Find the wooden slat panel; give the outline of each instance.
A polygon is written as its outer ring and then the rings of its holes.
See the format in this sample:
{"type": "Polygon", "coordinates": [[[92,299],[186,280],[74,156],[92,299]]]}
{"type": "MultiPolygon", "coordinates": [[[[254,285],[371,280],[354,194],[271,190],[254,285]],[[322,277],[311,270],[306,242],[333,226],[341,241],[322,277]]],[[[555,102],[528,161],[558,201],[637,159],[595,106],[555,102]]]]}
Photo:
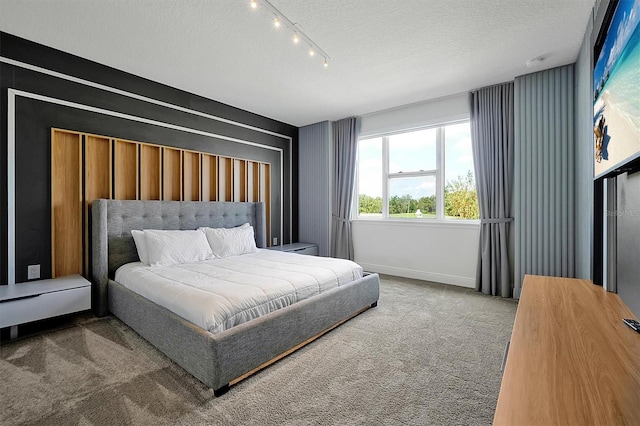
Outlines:
{"type": "Polygon", "coordinates": [[[233,201],[233,194],[234,196],[233,187],[233,179],[234,175],[233,168],[233,159],[226,157],[219,157],[219,163],[218,161],[219,170],[218,177],[219,175],[218,187],[219,201],[233,201]]]}
{"type": "Polygon", "coordinates": [[[247,180],[248,171],[247,160],[237,160],[239,169],[238,171],[239,181],[239,199],[236,201],[244,202],[248,201],[248,178],[247,180]]]}
{"type": "Polygon", "coordinates": [[[203,201],[217,201],[218,197],[218,160],[217,156],[206,154],[202,154],[202,171],[201,176],[202,198],[203,201]]]}
{"type": "MultiPolygon", "coordinates": [[[[267,241],[267,246],[272,246],[271,229],[271,205],[270,207],[271,194],[270,164],[266,163],[260,163],[260,194],[259,201],[264,202],[266,211],[267,241]]],[[[281,244],[283,242],[278,242],[281,244]]]]}
{"type": "Polygon", "coordinates": [[[162,167],[161,160],[161,149],[159,146],[144,144],[140,144],[140,200],[161,200],[161,171],[162,167]]]}
{"type": "Polygon", "coordinates": [[[183,201],[200,201],[200,153],[189,151],[183,151],[183,201]]]}
{"type": "Polygon", "coordinates": [[[182,151],[178,149],[174,149],[165,147],[163,150],[163,200],[167,200],[180,201],[182,198],[182,172],[181,168],[182,164],[182,151]]]}
{"type": "Polygon", "coordinates": [[[254,202],[259,202],[260,186],[260,164],[256,162],[250,162],[247,168],[247,201],[254,202]]]}
{"type": "Polygon", "coordinates": [[[82,234],[83,230],[82,219],[82,156],[81,135],[77,133],[52,129],[51,163],[52,235],[52,277],[83,273],[83,245],[82,234]]]}
{"type": "Polygon", "coordinates": [[[84,155],[84,185],[85,189],[84,198],[84,248],[84,268],[85,276],[88,276],[90,268],[90,209],[94,200],[99,198],[110,199],[112,196],[112,142],[110,138],[92,135],[85,135],[84,155]]]}
{"type": "Polygon", "coordinates": [[[270,165],[248,160],[243,160],[145,143],[123,140],[52,128],[52,276],[68,275],[72,273],[89,274],[89,210],[91,202],[97,198],[163,200],[248,201],[264,201],[266,209],[268,242],[271,243],[271,194],[270,165]],[[56,259],[55,252],[66,254],[56,259]],[[76,191],[76,195],[68,196],[76,191]]]}
{"type": "Polygon", "coordinates": [[[114,186],[113,195],[115,199],[130,200],[134,200],[138,199],[138,144],[126,141],[116,140],[114,143],[114,186]]]}

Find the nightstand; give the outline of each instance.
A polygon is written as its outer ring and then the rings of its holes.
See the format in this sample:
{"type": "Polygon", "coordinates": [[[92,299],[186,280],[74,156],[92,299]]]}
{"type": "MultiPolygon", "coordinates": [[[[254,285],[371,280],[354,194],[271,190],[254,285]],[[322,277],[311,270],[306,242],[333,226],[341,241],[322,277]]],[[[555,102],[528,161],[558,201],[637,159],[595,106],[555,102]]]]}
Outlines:
{"type": "Polygon", "coordinates": [[[268,247],[269,250],[273,250],[301,254],[317,256],[318,254],[318,246],[315,244],[298,242],[298,243],[287,244],[276,246],[268,247]]]}
{"type": "Polygon", "coordinates": [[[0,328],[9,327],[30,322],[82,311],[91,309],[91,283],[81,276],[76,274],[52,279],[33,281],[11,285],[0,285],[0,328]]]}

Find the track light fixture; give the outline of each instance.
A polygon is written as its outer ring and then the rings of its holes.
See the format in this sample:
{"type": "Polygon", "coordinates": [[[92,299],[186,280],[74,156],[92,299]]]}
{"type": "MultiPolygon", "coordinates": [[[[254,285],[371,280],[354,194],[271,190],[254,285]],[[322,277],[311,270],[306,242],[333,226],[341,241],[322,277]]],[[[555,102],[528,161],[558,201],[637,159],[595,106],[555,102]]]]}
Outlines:
{"type": "Polygon", "coordinates": [[[330,56],[322,49],[294,23],[283,14],[267,0],[251,0],[250,5],[251,9],[258,9],[258,2],[274,16],[273,24],[274,22],[274,27],[279,29],[283,25],[293,32],[293,44],[299,44],[300,40],[305,41],[309,46],[309,56],[314,57],[317,50],[324,59],[323,66],[327,69],[330,56]]]}

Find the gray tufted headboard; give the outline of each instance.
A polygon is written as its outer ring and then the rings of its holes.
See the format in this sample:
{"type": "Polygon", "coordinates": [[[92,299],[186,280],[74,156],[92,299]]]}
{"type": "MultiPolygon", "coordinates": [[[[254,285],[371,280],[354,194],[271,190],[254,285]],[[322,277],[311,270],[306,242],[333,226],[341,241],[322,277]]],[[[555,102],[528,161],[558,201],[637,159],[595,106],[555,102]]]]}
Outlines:
{"type": "Polygon", "coordinates": [[[263,248],[267,245],[265,207],[263,203],[211,202],[112,200],[98,199],[92,203],[92,247],[91,251],[92,261],[93,309],[100,316],[108,314],[107,293],[108,279],[112,279],[117,268],[121,265],[140,260],[130,230],[155,229],[178,230],[195,229],[202,226],[218,228],[228,228],[238,226],[248,222],[253,226],[255,232],[256,246],[263,248]]]}

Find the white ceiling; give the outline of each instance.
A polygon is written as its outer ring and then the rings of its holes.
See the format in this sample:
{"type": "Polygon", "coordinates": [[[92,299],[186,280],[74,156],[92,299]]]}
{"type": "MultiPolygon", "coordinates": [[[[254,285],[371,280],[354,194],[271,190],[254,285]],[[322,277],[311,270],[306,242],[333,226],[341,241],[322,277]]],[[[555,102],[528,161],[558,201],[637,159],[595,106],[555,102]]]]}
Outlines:
{"type": "Polygon", "coordinates": [[[322,58],[309,58],[306,48],[291,43],[291,32],[285,29],[275,30],[272,25],[273,17],[264,10],[252,11],[247,0],[0,0],[0,30],[243,109],[298,126],[373,112],[462,92],[512,79],[517,75],[575,62],[595,0],[270,0],[274,5],[318,44],[331,58],[329,68],[322,67],[322,58]],[[527,68],[525,62],[540,55],[546,59],[535,68],[527,68]]]}

